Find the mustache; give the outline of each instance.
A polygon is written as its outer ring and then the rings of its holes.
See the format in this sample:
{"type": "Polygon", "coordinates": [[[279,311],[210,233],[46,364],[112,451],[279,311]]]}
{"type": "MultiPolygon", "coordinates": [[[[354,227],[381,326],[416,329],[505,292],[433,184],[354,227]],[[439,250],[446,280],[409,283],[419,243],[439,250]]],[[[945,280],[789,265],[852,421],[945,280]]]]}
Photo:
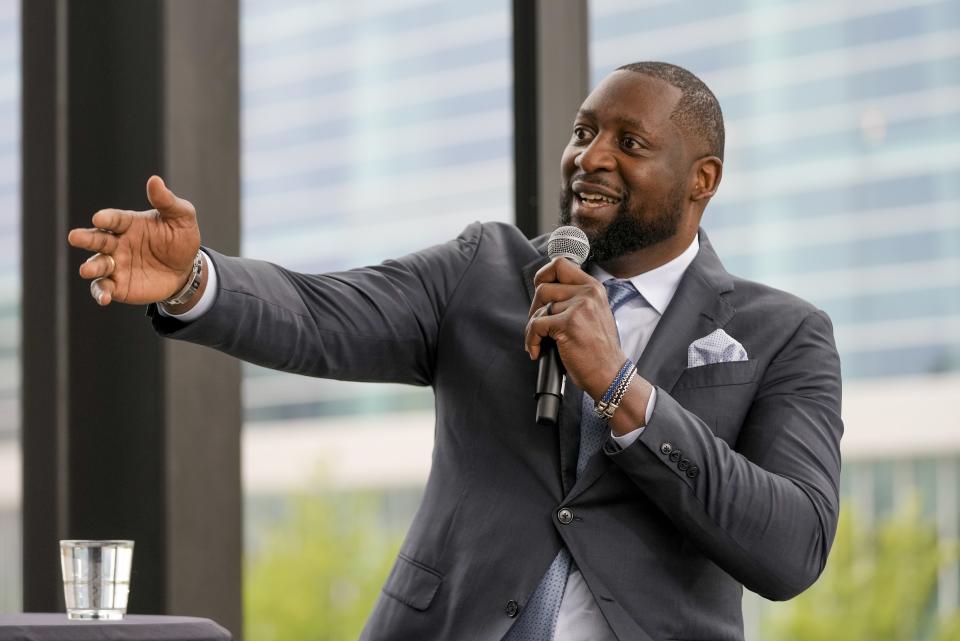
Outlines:
{"type": "Polygon", "coordinates": [[[561,187],[559,191],[559,206],[561,214],[563,217],[561,224],[569,224],[570,216],[570,210],[573,203],[574,193],[572,187],[573,182],[580,181],[616,192],[620,194],[621,200],[618,207],[622,212],[627,212],[633,202],[633,192],[625,186],[617,187],[602,179],[598,179],[587,174],[583,173],[572,175],[561,187]]]}
{"type": "Polygon", "coordinates": [[[572,192],[572,186],[573,182],[581,181],[587,184],[607,189],[613,192],[620,193],[625,199],[629,194],[629,190],[622,186],[618,187],[611,184],[601,176],[597,175],[592,175],[584,172],[580,172],[571,176],[566,182],[563,190],[572,192]]]}

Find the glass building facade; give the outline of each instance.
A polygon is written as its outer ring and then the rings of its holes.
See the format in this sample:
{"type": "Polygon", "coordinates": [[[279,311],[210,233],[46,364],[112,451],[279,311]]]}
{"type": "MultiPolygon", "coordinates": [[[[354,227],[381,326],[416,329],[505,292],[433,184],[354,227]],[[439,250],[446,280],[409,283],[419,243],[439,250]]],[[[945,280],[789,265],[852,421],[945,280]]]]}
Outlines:
{"type": "MultiPolygon", "coordinates": [[[[304,272],[321,272],[367,265],[450,239],[473,220],[512,220],[512,111],[509,2],[439,3],[414,0],[395,2],[313,3],[246,0],[243,4],[242,40],[243,253],[304,272]]],[[[246,373],[245,410],[249,426],[281,420],[432,408],[430,394],[397,386],[370,386],[297,378],[251,368],[246,373]]]]}

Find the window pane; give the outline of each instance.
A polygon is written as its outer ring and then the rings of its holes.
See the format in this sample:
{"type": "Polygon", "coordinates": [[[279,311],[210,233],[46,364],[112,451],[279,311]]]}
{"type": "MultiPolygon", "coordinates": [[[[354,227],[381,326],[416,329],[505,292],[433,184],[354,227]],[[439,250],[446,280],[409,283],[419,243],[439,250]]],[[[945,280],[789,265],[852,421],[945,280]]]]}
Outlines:
{"type": "MultiPolygon", "coordinates": [[[[306,272],[325,272],[371,264],[451,239],[474,220],[513,221],[511,6],[506,0],[485,3],[363,0],[347,3],[247,0],[242,3],[243,254],[306,272]]],[[[269,610],[269,590],[258,583],[284,580],[286,584],[272,587],[310,599],[319,620],[340,631],[330,638],[355,638],[381,583],[417,503],[429,468],[433,429],[433,399],[430,390],[397,385],[356,384],[292,376],[245,365],[244,384],[244,469],[247,551],[246,595],[247,633],[251,639],[279,638],[297,622],[269,610]],[[287,567],[271,547],[281,540],[315,562],[320,579],[298,582],[300,568],[287,567]],[[330,541],[358,537],[366,541],[367,554],[337,560],[330,541]]]]}
{"type": "Polygon", "coordinates": [[[20,118],[20,6],[18,0],[0,0],[0,612],[16,612],[21,610],[21,455],[19,441],[19,325],[20,289],[20,118]]]}

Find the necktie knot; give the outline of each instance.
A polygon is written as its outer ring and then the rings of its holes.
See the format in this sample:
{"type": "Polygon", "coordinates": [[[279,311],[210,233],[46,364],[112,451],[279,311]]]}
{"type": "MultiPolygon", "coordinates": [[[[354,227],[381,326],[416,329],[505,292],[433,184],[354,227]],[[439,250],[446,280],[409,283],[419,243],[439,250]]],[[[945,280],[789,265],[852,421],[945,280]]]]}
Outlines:
{"type": "Polygon", "coordinates": [[[630,280],[620,279],[613,278],[607,280],[603,283],[606,289],[611,310],[614,312],[622,305],[631,299],[640,295],[638,291],[630,280]]]}

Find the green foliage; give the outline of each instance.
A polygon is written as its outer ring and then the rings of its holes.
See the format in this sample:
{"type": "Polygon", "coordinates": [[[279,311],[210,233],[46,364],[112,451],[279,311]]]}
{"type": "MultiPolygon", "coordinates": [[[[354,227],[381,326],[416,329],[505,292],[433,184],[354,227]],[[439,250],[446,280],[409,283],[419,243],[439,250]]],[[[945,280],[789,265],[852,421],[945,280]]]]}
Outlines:
{"type": "Polygon", "coordinates": [[[399,534],[383,531],[381,501],[374,494],[349,494],[334,497],[317,495],[293,497],[288,517],[267,534],[260,549],[248,559],[245,568],[244,588],[245,638],[251,641],[349,641],[357,639],[378,595],[399,548],[399,534]]]}
{"type": "Polygon", "coordinates": [[[764,638],[780,641],[957,641],[960,637],[960,610],[947,617],[937,617],[935,603],[938,572],[956,561],[956,545],[939,545],[935,526],[921,520],[918,507],[914,504],[870,531],[860,526],[847,510],[842,511],[836,539],[825,572],[814,586],[792,601],[774,606],[764,626],[764,638]]]}

